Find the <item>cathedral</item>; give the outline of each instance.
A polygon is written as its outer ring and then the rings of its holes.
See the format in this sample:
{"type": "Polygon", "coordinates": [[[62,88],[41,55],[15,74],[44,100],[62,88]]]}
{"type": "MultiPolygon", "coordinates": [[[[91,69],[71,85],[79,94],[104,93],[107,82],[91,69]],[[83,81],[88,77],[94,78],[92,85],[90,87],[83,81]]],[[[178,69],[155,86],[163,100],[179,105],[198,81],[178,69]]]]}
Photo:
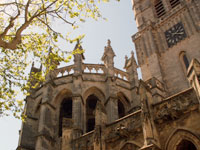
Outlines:
{"type": "MultiPolygon", "coordinates": [[[[57,68],[48,74],[45,82],[35,89],[31,89],[31,95],[26,98],[25,112],[27,117],[26,122],[23,123],[20,132],[19,144],[16,150],[200,150],[200,44],[200,0],[132,0],[132,6],[138,30],[138,32],[131,37],[136,49],[137,61],[135,60],[133,51],[130,56],[125,58],[124,65],[124,71],[114,67],[114,61],[115,53],[112,47],[112,42],[108,40],[101,58],[103,64],[87,64],[83,62],[84,58],[83,54],[74,54],[74,61],[73,65],[57,68]],[[143,80],[138,80],[137,68],[141,68],[143,80]]],[[[31,72],[37,72],[41,70],[32,65],[31,72]]],[[[81,45],[78,42],[75,49],[82,49],[81,45]]]]}

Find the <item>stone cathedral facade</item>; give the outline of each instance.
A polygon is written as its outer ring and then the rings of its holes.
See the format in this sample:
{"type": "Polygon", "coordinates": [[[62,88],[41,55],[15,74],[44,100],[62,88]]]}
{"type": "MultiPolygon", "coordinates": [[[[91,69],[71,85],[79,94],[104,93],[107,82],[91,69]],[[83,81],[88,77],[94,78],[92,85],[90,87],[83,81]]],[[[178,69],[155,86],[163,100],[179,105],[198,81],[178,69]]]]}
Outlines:
{"type": "MultiPolygon", "coordinates": [[[[129,57],[125,57],[124,66],[125,72],[114,67],[114,60],[115,54],[109,39],[102,55],[103,64],[87,64],[83,62],[84,58],[84,54],[74,54],[74,65],[55,69],[46,77],[46,81],[39,87],[31,90],[31,95],[26,98],[26,104],[25,108],[27,119],[22,125],[19,142],[17,150],[200,150],[200,62],[200,0],[132,0],[134,14],[138,29],[138,32],[132,36],[136,49],[138,64],[136,63],[133,52],[129,57]],[[137,67],[141,68],[143,79],[138,81],[137,67]]],[[[41,70],[32,66],[31,72],[37,72],[41,70]]],[[[82,47],[77,43],[75,50],[82,47]]]]}

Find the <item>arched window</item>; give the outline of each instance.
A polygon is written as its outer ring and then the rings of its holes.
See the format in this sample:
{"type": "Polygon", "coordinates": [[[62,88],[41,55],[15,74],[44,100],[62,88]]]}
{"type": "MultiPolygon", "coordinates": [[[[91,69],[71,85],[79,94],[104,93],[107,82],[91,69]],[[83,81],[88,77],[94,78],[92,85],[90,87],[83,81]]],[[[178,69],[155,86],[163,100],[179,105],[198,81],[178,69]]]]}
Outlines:
{"type": "Polygon", "coordinates": [[[193,143],[187,140],[182,140],[178,145],[176,149],[177,150],[197,150],[197,149],[193,143]]]}
{"type": "Polygon", "coordinates": [[[185,52],[181,52],[180,55],[181,62],[184,68],[184,69],[186,73],[189,66],[189,62],[185,52]]]}
{"type": "Polygon", "coordinates": [[[185,65],[185,66],[187,70],[189,66],[189,62],[185,54],[183,56],[183,61],[185,65]]]}
{"type": "Polygon", "coordinates": [[[86,101],[86,123],[87,123],[86,127],[86,131],[88,132],[94,130],[95,124],[95,114],[94,112],[96,108],[96,104],[98,100],[98,99],[95,95],[92,95],[88,96],[88,97],[86,101]]]}
{"type": "Polygon", "coordinates": [[[129,101],[125,95],[123,94],[125,93],[120,92],[118,93],[117,94],[118,102],[117,100],[118,111],[118,118],[121,118],[125,116],[128,109],[130,105],[129,101]]]}
{"type": "Polygon", "coordinates": [[[154,5],[157,17],[159,18],[165,14],[165,10],[164,5],[163,6],[162,0],[155,0],[154,3],[154,5]]]}
{"type": "Polygon", "coordinates": [[[180,0],[170,0],[170,4],[172,8],[173,8],[180,4],[180,0]]]}
{"type": "Polygon", "coordinates": [[[71,126],[72,124],[72,98],[70,97],[68,98],[64,98],[61,104],[60,108],[60,112],[59,125],[59,136],[62,136],[62,132],[63,128],[65,128],[66,126],[66,128],[71,126]]]}
{"type": "Polygon", "coordinates": [[[121,102],[122,101],[118,99],[118,117],[121,118],[124,116],[125,116],[125,111],[124,104],[121,102]]]}

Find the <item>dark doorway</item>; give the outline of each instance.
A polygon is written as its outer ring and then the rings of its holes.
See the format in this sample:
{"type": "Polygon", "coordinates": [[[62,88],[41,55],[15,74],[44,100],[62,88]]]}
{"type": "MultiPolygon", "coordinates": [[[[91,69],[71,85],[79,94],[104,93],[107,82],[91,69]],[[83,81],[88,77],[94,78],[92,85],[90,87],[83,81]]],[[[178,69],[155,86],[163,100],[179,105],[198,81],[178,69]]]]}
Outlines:
{"type": "Polygon", "coordinates": [[[86,128],[87,126],[86,131],[89,132],[91,131],[94,130],[95,124],[95,112],[96,104],[98,100],[98,99],[95,95],[91,95],[87,98],[86,105],[86,114],[87,112],[86,119],[86,124],[87,122],[86,128]]]}
{"type": "Polygon", "coordinates": [[[71,97],[69,98],[64,98],[61,104],[60,108],[60,112],[59,125],[59,136],[62,136],[63,120],[65,118],[72,119],[72,99],[71,97]]]}
{"type": "Polygon", "coordinates": [[[178,150],[197,150],[194,144],[191,142],[187,140],[183,140],[178,144],[177,149],[178,150]]]}

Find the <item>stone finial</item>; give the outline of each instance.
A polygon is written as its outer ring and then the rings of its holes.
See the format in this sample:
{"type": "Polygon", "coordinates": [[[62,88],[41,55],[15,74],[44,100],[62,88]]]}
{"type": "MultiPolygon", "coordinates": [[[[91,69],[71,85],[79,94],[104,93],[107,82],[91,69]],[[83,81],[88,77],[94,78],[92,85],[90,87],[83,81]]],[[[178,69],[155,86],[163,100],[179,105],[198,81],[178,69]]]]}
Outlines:
{"type": "Polygon", "coordinates": [[[128,68],[126,67],[129,60],[127,55],[125,55],[125,62],[124,69],[128,68]]]}
{"type": "Polygon", "coordinates": [[[115,54],[111,46],[111,42],[109,39],[107,42],[107,46],[105,46],[103,55],[101,59],[104,63],[104,64],[107,69],[106,73],[107,71],[108,76],[113,76],[114,74],[114,70],[113,72],[114,66],[114,60],[115,54]]]}
{"type": "Polygon", "coordinates": [[[114,58],[114,56],[116,56],[111,46],[111,42],[110,39],[108,39],[107,44],[108,45],[104,47],[104,53],[101,59],[103,61],[105,61],[106,57],[108,60],[109,62],[109,60],[114,58]]]}
{"type": "Polygon", "coordinates": [[[132,49],[131,53],[131,56],[134,57],[134,51],[132,49]]]}
{"type": "Polygon", "coordinates": [[[126,71],[129,75],[128,79],[131,83],[132,86],[138,86],[138,80],[137,67],[138,67],[134,56],[134,52],[132,50],[131,52],[131,56],[129,59],[126,55],[125,58],[125,62],[124,69],[126,69],[126,71]]]}
{"type": "Polygon", "coordinates": [[[127,61],[128,60],[128,56],[126,54],[125,56],[125,60],[127,61]]]}
{"type": "Polygon", "coordinates": [[[83,50],[83,49],[79,40],[77,40],[77,45],[76,43],[75,47],[73,51],[73,54],[75,57],[79,55],[80,57],[81,55],[81,59],[84,60],[85,58],[83,54],[84,53],[80,53],[76,50],[81,50],[79,51],[83,50]]]}
{"type": "Polygon", "coordinates": [[[137,69],[137,67],[138,67],[134,56],[134,52],[132,50],[131,52],[131,56],[128,60],[127,54],[125,57],[125,64],[124,69],[126,69],[126,70],[131,67],[134,67],[132,68],[137,69]]]}
{"type": "Polygon", "coordinates": [[[108,47],[111,47],[111,43],[110,39],[108,39],[107,44],[108,47]]]}
{"type": "Polygon", "coordinates": [[[79,40],[78,40],[73,52],[74,58],[74,67],[75,65],[74,70],[74,75],[78,75],[82,74],[83,67],[82,63],[83,65],[83,61],[85,58],[82,51],[83,49],[81,45],[79,40]]]}

